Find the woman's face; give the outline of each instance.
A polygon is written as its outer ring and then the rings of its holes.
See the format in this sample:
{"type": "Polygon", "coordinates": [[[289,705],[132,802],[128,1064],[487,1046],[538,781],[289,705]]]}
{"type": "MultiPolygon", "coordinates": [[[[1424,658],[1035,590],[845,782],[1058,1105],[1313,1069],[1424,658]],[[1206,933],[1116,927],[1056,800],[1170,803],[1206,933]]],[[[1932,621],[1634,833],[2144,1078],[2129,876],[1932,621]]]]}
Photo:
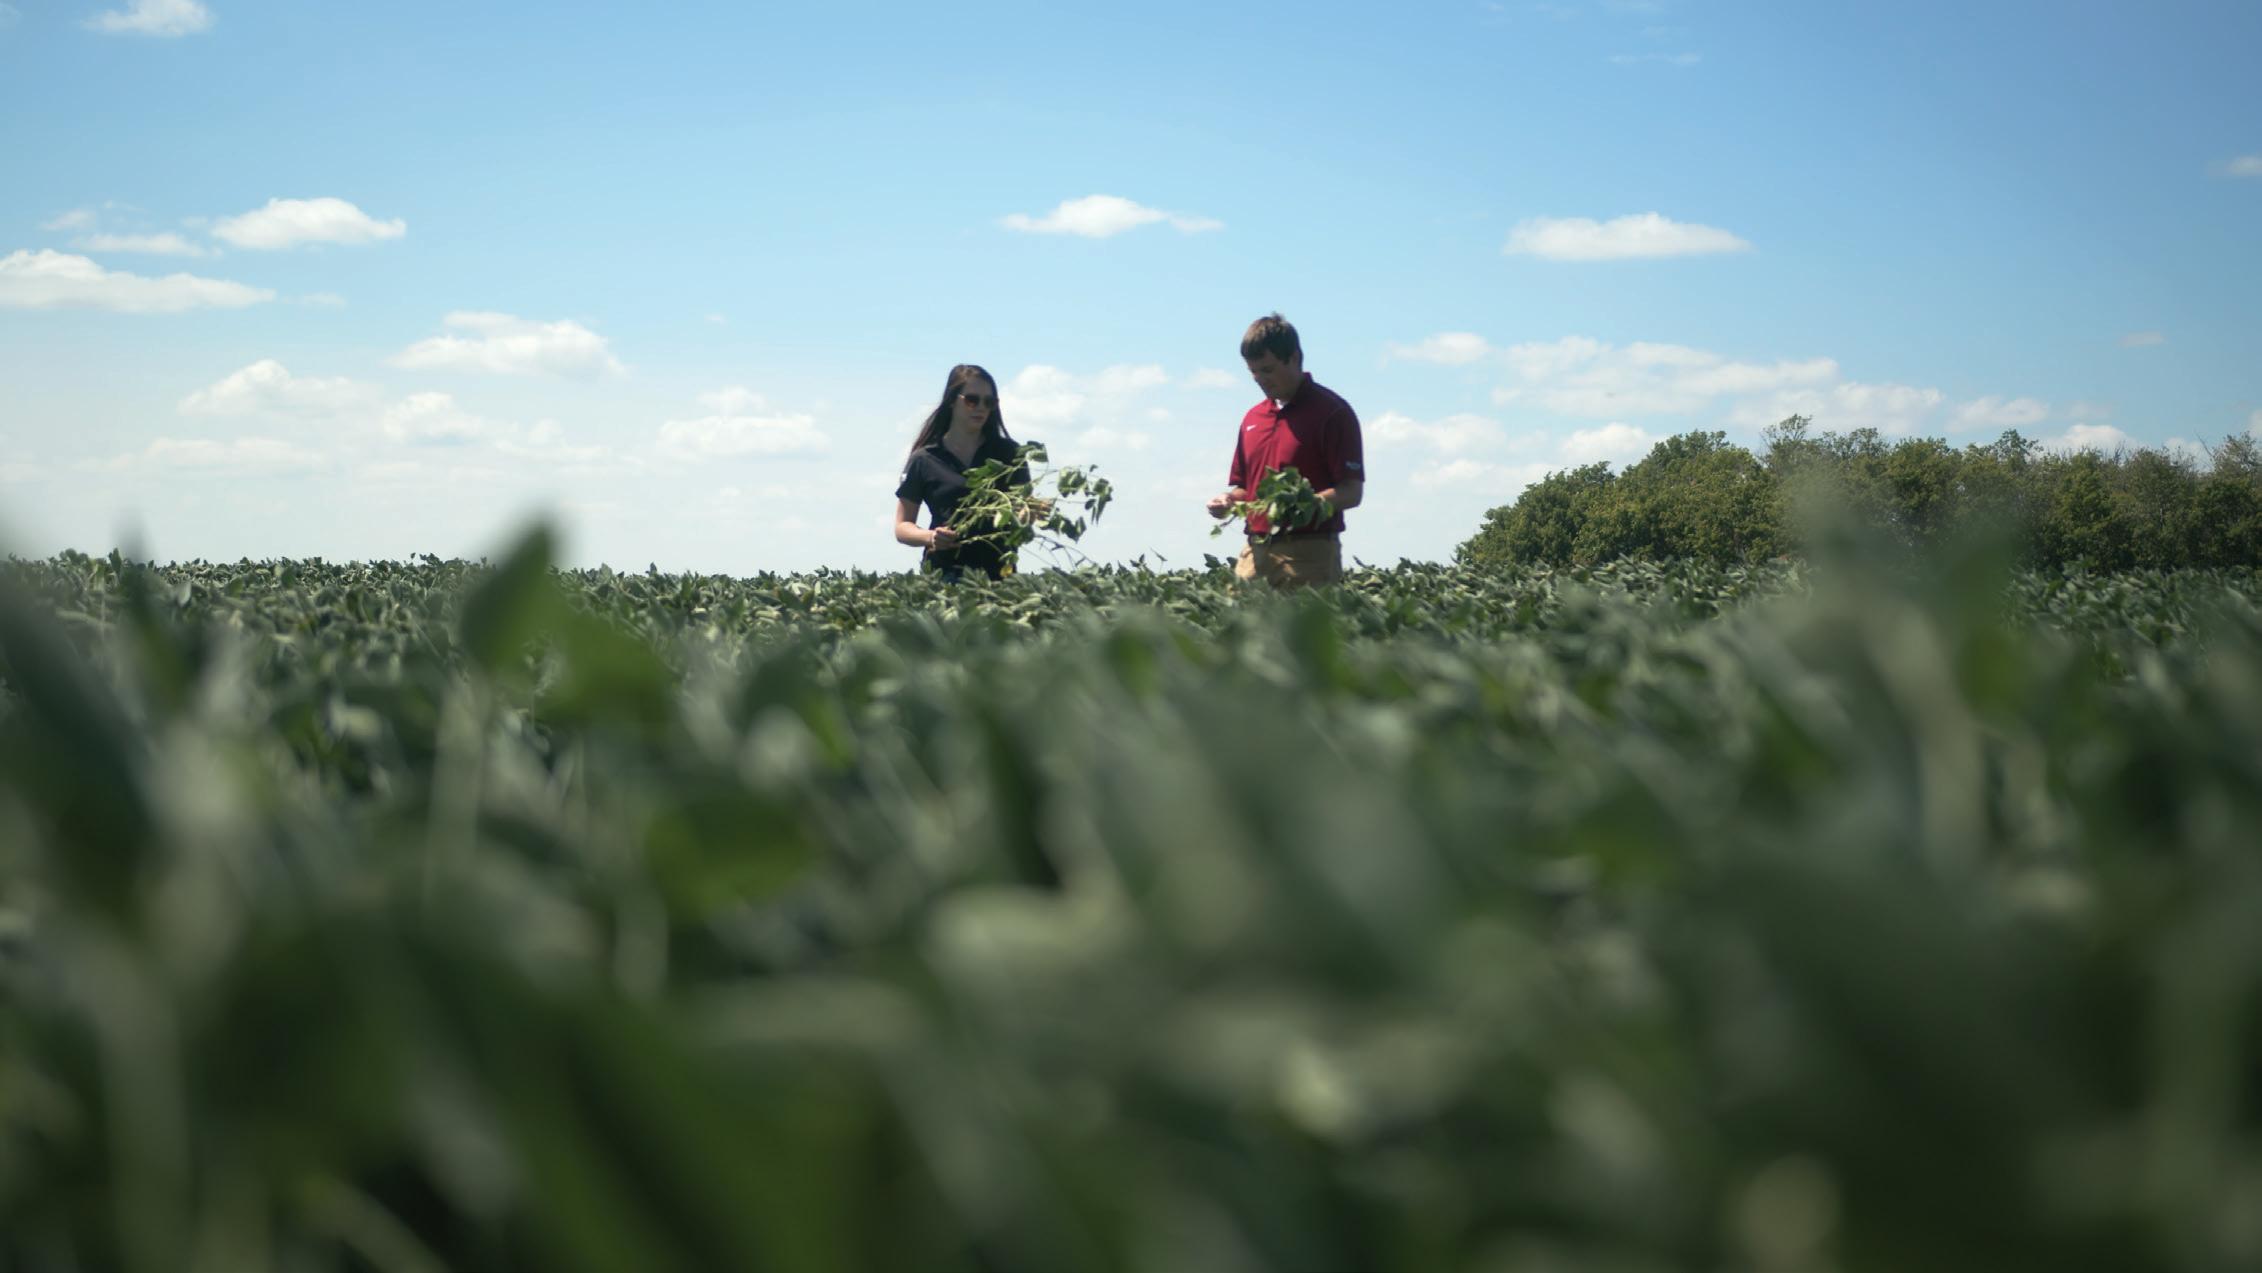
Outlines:
{"type": "Polygon", "coordinates": [[[973,431],[985,428],[995,411],[997,403],[995,385],[984,377],[970,377],[960,385],[951,402],[951,430],[973,431]]]}

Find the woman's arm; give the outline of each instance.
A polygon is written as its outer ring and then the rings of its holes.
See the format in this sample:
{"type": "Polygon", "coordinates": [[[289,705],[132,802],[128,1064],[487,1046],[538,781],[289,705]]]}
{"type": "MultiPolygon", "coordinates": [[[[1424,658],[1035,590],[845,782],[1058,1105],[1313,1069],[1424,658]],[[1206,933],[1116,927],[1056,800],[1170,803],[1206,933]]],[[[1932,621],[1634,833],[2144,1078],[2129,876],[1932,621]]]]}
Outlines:
{"type": "Polygon", "coordinates": [[[894,536],[898,543],[915,547],[949,548],[956,543],[956,534],[948,526],[932,530],[922,528],[917,525],[919,501],[899,497],[896,508],[894,536]]]}

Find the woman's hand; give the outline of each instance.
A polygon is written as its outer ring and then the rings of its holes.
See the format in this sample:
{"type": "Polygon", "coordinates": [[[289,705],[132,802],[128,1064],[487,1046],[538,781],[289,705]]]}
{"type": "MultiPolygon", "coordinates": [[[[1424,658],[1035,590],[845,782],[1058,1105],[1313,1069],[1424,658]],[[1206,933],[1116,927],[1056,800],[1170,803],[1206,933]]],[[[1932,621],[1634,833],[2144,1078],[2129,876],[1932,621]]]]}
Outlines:
{"type": "Polygon", "coordinates": [[[958,533],[948,526],[934,528],[931,532],[927,547],[937,550],[948,550],[958,545],[958,533]]]}

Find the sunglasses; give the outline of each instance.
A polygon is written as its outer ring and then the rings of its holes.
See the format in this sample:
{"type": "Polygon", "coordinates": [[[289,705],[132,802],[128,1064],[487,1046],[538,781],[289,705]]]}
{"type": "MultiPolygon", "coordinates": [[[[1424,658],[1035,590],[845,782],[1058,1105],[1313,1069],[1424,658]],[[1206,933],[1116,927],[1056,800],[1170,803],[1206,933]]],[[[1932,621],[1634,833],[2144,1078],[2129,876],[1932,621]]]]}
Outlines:
{"type": "Polygon", "coordinates": [[[958,395],[959,399],[969,406],[984,407],[995,405],[997,399],[993,396],[970,392],[963,392],[958,395]]]}

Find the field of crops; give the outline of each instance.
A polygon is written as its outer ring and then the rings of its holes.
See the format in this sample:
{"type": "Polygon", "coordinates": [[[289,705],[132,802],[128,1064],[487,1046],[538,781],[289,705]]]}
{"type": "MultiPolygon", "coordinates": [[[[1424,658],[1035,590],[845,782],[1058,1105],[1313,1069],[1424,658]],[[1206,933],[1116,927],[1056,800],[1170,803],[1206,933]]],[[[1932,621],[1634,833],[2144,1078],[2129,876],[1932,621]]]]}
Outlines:
{"type": "Polygon", "coordinates": [[[75,556],[0,569],[0,1270],[1388,1270],[1972,1273],[2255,1269],[2262,1251],[2262,575],[2016,575],[1981,551],[1917,568],[1858,556],[1746,570],[1640,565],[1488,575],[1403,564],[1303,597],[1251,596],[1222,572],[1072,571],[949,588],[917,576],[700,577],[552,571],[539,532],[502,563],[138,565],[75,556]]]}

